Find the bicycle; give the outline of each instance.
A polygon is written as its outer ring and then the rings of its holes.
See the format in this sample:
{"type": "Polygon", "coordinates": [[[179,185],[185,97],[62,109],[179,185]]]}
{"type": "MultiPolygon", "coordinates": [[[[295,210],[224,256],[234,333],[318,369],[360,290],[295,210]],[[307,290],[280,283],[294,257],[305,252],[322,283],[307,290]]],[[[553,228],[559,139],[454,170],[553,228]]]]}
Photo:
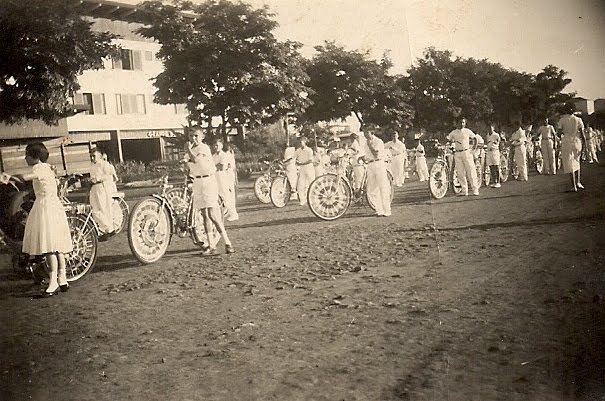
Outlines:
{"type": "Polygon", "coordinates": [[[429,189],[432,196],[436,199],[440,199],[445,196],[450,186],[455,194],[459,194],[462,190],[462,186],[459,180],[455,167],[455,161],[452,149],[450,145],[443,145],[437,144],[438,155],[429,172],[429,189]]]}
{"type": "Polygon", "coordinates": [[[268,167],[264,173],[255,180],[254,185],[254,191],[255,195],[260,202],[266,204],[271,203],[271,198],[270,193],[271,189],[271,185],[274,177],[278,175],[283,173],[284,168],[281,160],[277,159],[272,162],[263,161],[268,167]]]}
{"type": "MultiPolygon", "coordinates": [[[[308,204],[313,214],[317,217],[323,220],[334,220],[342,216],[347,211],[351,204],[362,205],[365,200],[372,210],[377,210],[372,200],[367,191],[367,167],[363,164],[363,176],[360,182],[359,188],[355,188],[352,184],[354,182],[353,169],[349,162],[350,156],[346,153],[338,157],[336,171],[325,174],[316,178],[310,185],[307,195],[308,204]]],[[[391,202],[394,196],[392,175],[387,170],[387,175],[389,180],[391,191],[391,202]]]]}
{"type": "Polygon", "coordinates": [[[532,140],[528,142],[528,162],[529,166],[534,168],[538,174],[542,174],[544,165],[542,151],[541,153],[540,141],[537,140],[537,138],[532,138],[532,140]]]}
{"type": "Polygon", "coordinates": [[[165,254],[171,241],[172,235],[176,233],[179,237],[183,238],[189,235],[195,244],[203,249],[209,246],[214,247],[220,239],[220,235],[213,224],[210,234],[210,244],[207,244],[207,238],[200,209],[193,208],[192,186],[190,177],[186,177],[183,186],[176,187],[168,183],[168,175],[164,175],[160,181],[160,192],[152,195],[138,202],[131,210],[127,232],[130,249],[137,260],[144,264],[149,264],[157,261],[165,254]]]}
{"type": "Polygon", "coordinates": [[[271,202],[275,207],[280,208],[285,207],[288,203],[292,196],[292,188],[289,179],[288,179],[282,161],[275,161],[274,163],[278,164],[278,168],[275,168],[274,176],[272,178],[270,189],[270,198],[271,202]]]}

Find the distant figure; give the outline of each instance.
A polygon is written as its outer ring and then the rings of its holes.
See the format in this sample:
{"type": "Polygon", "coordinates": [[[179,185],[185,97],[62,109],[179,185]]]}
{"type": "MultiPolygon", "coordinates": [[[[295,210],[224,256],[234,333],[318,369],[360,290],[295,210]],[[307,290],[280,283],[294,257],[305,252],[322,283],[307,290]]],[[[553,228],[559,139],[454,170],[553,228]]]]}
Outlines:
{"type": "Polygon", "coordinates": [[[564,173],[570,174],[572,185],[571,192],[576,192],[580,189],[585,189],[580,180],[580,159],[581,155],[584,125],[582,120],[578,117],[573,115],[574,108],[574,104],[566,104],[563,110],[564,114],[561,117],[557,125],[562,134],[561,147],[561,160],[564,173]]]}
{"type": "Polygon", "coordinates": [[[519,173],[518,180],[523,181],[528,181],[527,154],[526,144],[528,141],[525,130],[521,127],[521,123],[516,131],[511,135],[511,144],[513,147],[513,159],[517,167],[519,173]]]}
{"type": "Polygon", "coordinates": [[[421,142],[421,138],[419,136],[416,140],[416,171],[420,182],[428,181],[429,177],[429,174],[426,159],[425,148],[421,142]]]}
{"type": "Polygon", "coordinates": [[[316,145],[314,152],[313,163],[315,171],[315,177],[318,177],[326,173],[326,167],[327,163],[326,158],[327,157],[325,148],[316,145]]]}
{"type": "Polygon", "coordinates": [[[404,184],[405,178],[405,159],[407,156],[407,151],[405,145],[399,138],[399,135],[397,131],[393,132],[391,141],[384,144],[385,148],[391,153],[391,171],[393,178],[394,185],[400,187],[404,184]]]}
{"type": "Polygon", "coordinates": [[[234,167],[231,163],[230,157],[227,152],[224,151],[224,145],[222,140],[219,139],[215,141],[213,160],[216,167],[216,176],[219,189],[219,193],[223,200],[226,211],[226,221],[237,221],[239,218],[236,208],[235,185],[232,171],[234,167]]]}
{"type": "Polygon", "coordinates": [[[366,126],[363,130],[367,144],[364,150],[364,156],[365,161],[368,165],[367,170],[367,194],[374,204],[377,216],[391,216],[391,187],[388,176],[385,160],[387,156],[383,141],[375,135],[376,127],[372,126],[366,126]]]}
{"type": "Polygon", "coordinates": [[[454,153],[455,167],[462,189],[459,196],[468,196],[468,186],[467,177],[470,177],[470,184],[473,196],[479,195],[478,184],[478,180],[472,154],[470,148],[470,139],[474,139],[476,134],[466,127],[466,118],[461,118],[458,120],[459,128],[452,131],[447,135],[447,140],[451,142],[454,146],[454,153]]]}
{"type": "Polygon", "coordinates": [[[353,191],[359,191],[363,182],[363,178],[366,171],[366,166],[361,160],[365,154],[365,150],[367,147],[367,143],[366,138],[358,133],[353,133],[351,136],[352,142],[350,148],[350,162],[352,169],[353,191]]]}
{"type": "Polygon", "coordinates": [[[500,149],[501,135],[495,131],[495,124],[491,124],[490,127],[491,132],[488,134],[486,142],[487,149],[486,154],[486,165],[490,168],[491,188],[501,188],[500,177],[500,149]]]}
{"type": "Polygon", "coordinates": [[[114,178],[110,164],[104,160],[105,151],[98,147],[91,148],[91,158],[93,163],[90,170],[90,180],[92,184],[89,194],[89,201],[92,208],[92,214],[102,234],[99,239],[103,241],[108,239],[115,234],[115,227],[113,215],[112,198],[112,190],[114,182],[114,178]]]}
{"type": "Polygon", "coordinates": [[[287,146],[284,152],[283,162],[286,176],[290,184],[291,192],[291,199],[295,199],[297,197],[296,193],[298,177],[298,169],[296,163],[296,148],[293,146],[287,146]]]}
{"type": "Polygon", "coordinates": [[[307,140],[304,136],[299,139],[299,146],[296,152],[296,164],[299,168],[297,187],[298,196],[300,205],[306,205],[307,201],[307,194],[310,184],[315,178],[315,169],[313,165],[313,150],[307,146],[307,140]]]}
{"type": "Polygon", "coordinates": [[[553,126],[549,124],[549,119],[545,117],[544,123],[538,130],[538,135],[537,137],[540,142],[540,146],[544,164],[544,169],[543,174],[548,175],[552,175],[556,174],[555,146],[556,144],[556,132],[553,126]]]}
{"type": "Polygon", "coordinates": [[[115,167],[109,162],[108,161],[108,157],[106,153],[103,154],[103,159],[109,166],[109,170],[111,171],[111,175],[112,179],[107,185],[108,190],[111,196],[112,195],[118,193],[117,188],[117,182],[119,181],[119,177],[117,175],[115,167]]]}
{"type": "Polygon", "coordinates": [[[587,124],[586,125],[585,136],[587,152],[588,160],[589,163],[598,163],[597,148],[596,144],[597,140],[597,134],[595,130],[587,124]]]}

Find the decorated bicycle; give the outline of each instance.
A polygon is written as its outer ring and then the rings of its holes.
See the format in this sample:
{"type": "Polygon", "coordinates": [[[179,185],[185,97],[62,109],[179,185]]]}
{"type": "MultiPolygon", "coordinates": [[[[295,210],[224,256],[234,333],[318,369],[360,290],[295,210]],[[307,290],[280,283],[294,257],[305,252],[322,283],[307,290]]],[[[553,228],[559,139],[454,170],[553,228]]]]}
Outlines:
{"type": "MultiPolygon", "coordinates": [[[[331,159],[335,169],[316,178],[310,185],[307,195],[308,204],[313,214],[317,217],[324,220],[334,220],[344,215],[352,204],[360,206],[366,204],[375,211],[375,206],[371,197],[367,190],[367,167],[362,160],[356,159],[359,164],[358,169],[363,172],[358,177],[354,177],[353,167],[350,161],[358,155],[350,147],[334,149],[331,153],[331,159]]],[[[387,172],[391,189],[391,202],[393,198],[393,179],[391,173],[387,172]]]]}

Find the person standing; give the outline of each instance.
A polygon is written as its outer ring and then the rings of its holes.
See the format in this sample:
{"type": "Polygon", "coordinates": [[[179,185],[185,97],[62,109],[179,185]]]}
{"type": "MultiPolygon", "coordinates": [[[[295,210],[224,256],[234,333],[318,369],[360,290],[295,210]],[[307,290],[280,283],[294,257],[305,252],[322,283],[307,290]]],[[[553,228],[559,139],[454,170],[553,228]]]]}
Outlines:
{"type": "Polygon", "coordinates": [[[517,179],[521,181],[528,181],[527,154],[526,142],[528,141],[525,130],[521,127],[520,123],[518,129],[512,134],[511,139],[511,144],[513,147],[513,160],[517,167],[519,175],[517,179]]]}
{"type": "Polygon", "coordinates": [[[311,148],[307,146],[307,139],[304,137],[300,137],[299,142],[299,146],[296,152],[296,164],[299,169],[297,188],[299,203],[302,206],[307,204],[307,194],[309,186],[315,178],[315,169],[313,163],[314,156],[311,148]]]}
{"type": "Polygon", "coordinates": [[[596,131],[588,124],[586,124],[585,135],[586,141],[586,145],[588,157],[588,162],[592,164],[593,163],[598,163],[597,149],[596,144],[597,139],[596,136],[596,131]]]}
{"type": "Polygon", "coordinates": [[[112,192],[113,175],[109,163],[102,159],[105,153],[100,147],[93,147],[91,150],[91,158],[93,163],[90,170],[90,181],[92,185],[89,194],[89,202],[92,208],[92,214],[99,229],[102,233],[98,240],[104,241],[115,235],[115,225],[114,223],[111,190],[112,192]]]}
{"type": "Polygon", "coordinates": [[[318,177],[326,173],[326,153],[325,148],[316,145],[314,152],[313,162],[315,173],[315,177],[318,177]]]}
{"type": "Polygon", "coordinates": [[[237,221],[239,218],[236,208],[235,189],[235,183],[232,171],[234,167],[231,163],[228,153],[224,151],[224,145],[222,140],[219,139],[215,141],[213,160],[216,167],[216,175],[220,196],[222,197],[226,211],[226,221],[237,221]]]}
{"type": "Polygon", "coordinates": [[[428,181],[429,177],[429,174],[426,159],[425,149],[421,141],[420,134],[416,139],[417,146],[415,151],[416,157],[416,161],[415,163],[416,167],[416,171],[420,182],[428,181]]]}
{"type": "Polygon", "coordinates": [[[362,136],[358,133],[352,133],[351,138],[352,142],[349,150],[351,154],[349,161],[352,168],[353,188],[354,191],[359,191],[363,182],[363,178],[366,171],[366,167],[363,162],[360,162],[360,158],[361,160],[365,154],[365,149],[367,148],[367,144],[365,136],[362,136]]]}
{"type": "Polygon", "coordinates": [[[468,182],[467,178],[470,178],[470,184],[473,195],[478,196],[479,194],[476,170],[473,159],[473,155],[470,148],[470,139],[474,139],[476,134],[465,126],[467,122],[465,118],[460,118],[458,122],[460,127],[452,131],[447,136],[447,140],[454,144],[454,153],[455,167],[462,189],[459,196],[468,196],[468,182]]]}
{"type": "Polygon", "coordinates": [[[562,134],[561,145],[561,160],[564,173],[570,174],[572,185],[571,192],[576,192],[580,189],[585,189],[580,180],[580,160],[582,148],[583,135],[584,125],[582,120],[578,117],[572,114],[574,110],[574,104],[566,104],[563,109],[563,113],[557,125],[562,134]]]}
{"type": "Polygon", "coordinates": [[[367,192],[375,207],[377,216],[391,216],[391,187],[388,176],[385,160],[387,156],[384,144],[382,140],[376,136],[376,127],[371,125],[363,128],[363,130],[367,145],[363,153],[363,157],[368,166],[367,169],[367,192]]]}
{"type": "Polygon", "coordinates": [[[193,179],[192,189],[193,203],[193,208],[202,210],[203,221],[207,239],[207,245],[202,253],[205,256],[216,255],[217,251],[215,247],[212,243],[210,234],[213,224],[224,240],[226,253],[234,253],[235,251],[228,236],[223,222],[223,218],[219,201],[219,188],[216,176],[216,168],[209,146],[202,142],[205,137],[205,135],[201,127],[191,127],[189,133],[189,139],[186,146],[186,159],[189,170],[189,174],[193,179]]]}
{"type": "Polygon", "coordinates": [[[399,133],[395,130],[392,135],[391,141],[384,144],[385,148],[391,153],[391,172],[393,176],[393,181],[395,186],[399,187],[403,186],[405,179],[405,158],[407,155],[407,151],[405,145],[399,138],[399,133]]]}
{"type": "Polygon", "coordinates": [[[16,180],[27,181],[32,181],[36,199],[26,221],[22,248],[22,252],[29,255],[44,256],[49,274],[49,285],[43,293],[44,296],[51,296],[56,294],[60,291],[65,292],[70,288],[67,280],[65,254],[72,252],[73,246],[70,229],[63,205],[57,194],[57,183],[55,175],[47,161],[49,156],[47,148],[41,143],[28,144],[25,150],[25,159],[28,165],[32,167],[31,173],[15,176],[16,180]]]}
{"type": "Polygon", "coordinates": [[[296,194],[297,185],[298,177],[298,171],[296,163],[296,148],[293,146],[287,146],[284,152],[283,162],[286,176],[290,184],[291,191],[291,195],[290,199],[295,199],[297,195],[296,194]]]}
{"type": "Polygon", "coordinates": [[[543,174],[548,175],[552,175],[556,174],[555,144],[556,140],[556,132],[553,126],[549,124],[549,119],[545,117],[544,123],[538,130],[538,134],[537,138],[540,142],[540,146],[544,164],[544,169],[543,174]]]}
{"type": "Polygon", "coordinates": [[[487,149],[486,156],[486,164],[490,170],[491,181],[492,181],[491,188],[501,188],[500,177],[500,146],[501,138],[500,134],[496,132],[494,123],[489,126],[491,131],[488,135],[486,142],[487,149]]]}

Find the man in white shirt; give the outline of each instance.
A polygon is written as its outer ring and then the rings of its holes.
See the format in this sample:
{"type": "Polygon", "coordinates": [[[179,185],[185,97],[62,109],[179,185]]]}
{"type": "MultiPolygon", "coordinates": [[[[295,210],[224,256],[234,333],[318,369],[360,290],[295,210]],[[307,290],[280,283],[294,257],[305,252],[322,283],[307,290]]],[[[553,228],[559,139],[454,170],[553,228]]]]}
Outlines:
{"type": "Polygon", "coordinates": [[[387,156],[383,141],[375,135],[376,127],[370,125],[364,128],[364,134],[367,144],[364,154],[364,161],[368,164],[367,171],[367,192],[376,209],[376,215],[381,216],[391,216],[391,187],[388,176],[385,160],[387,156]]]}
{"type": "Polygon", "coordinates": [[[572,114],[574,107],[573,103],[564,105],[564,114],[560,119],[558,123],[558,129],[562,132],[561,147],[561,156],[562,166],[564,173],[570,174],[572,183],[572,192],[576,192],[580,189],[585,189],[580,180],[580,161],[582,146],[584,125],[582,119],[572,114]]]}
{"type": "Polygon", "coordinates": [[[399,139],[399,135],[397,131],[393,132],[391,141],[384,144],[385,148],[391,152],[391,172],[393,176],[394,185],[400,187],[404,184],[405,176],[404,168],[405,166],[405,157],[407,156],[407,152],[405,144],[399,139]]]}
{"type": "Polygon", "coordinates": [[[224,227],[222,214],[219,202],[219,190],[216,175],[216,167],[209,146],[202,142],[205,137],[205,135],[201,127],[192,127],[189,132],[189,140],[186,146],[186,159],[189,169],[189,173],[193,180],[192,194],[193,198],[193,207],[197,209],[201,209],[203,217],[207,238],[207,243],[208,247],[203,251],[203,255],[214,255],[218,253],[212,245],[210,238],[211,227],[213,223],[225,243],[226,253],[233,253],[234,249],[224,227]]]}
{"type": "Polygon", "coordinates": [[[447,140],[454,144],[454,153],[455,167],[460,183],[462,187],[461,196],[468,196],[468,188],[467,177],[469,177],[471,182],[470,182],[472,194],[476,196],[479,194],[476,170],[470,146],[470,139],[475,139],[475,133],[466,127],[466,119],[462,117],[459,121],[459,128],[452,131],[447,135],[447,140]]]}
{"type": "Polygon", "coordinates": [[[307,146],[307,140],[305,137],[301,137],[299,146],[296,150],[296,164],[299,169],[297,188],[298,196],[300,205],[306,205],[307,201],[307,193],[310,185],[315,178],[315,169],[313,163],[314,158],[313,151],[310,147],[307,146]]]}
{"type": "Polygon", "coordinates": [[[286,176],[290,184],[291,192],[291,199],[295,199],[297,197],[296,192],[298,177],[298,169],[296,165],[296,148],[293,146],[289,146],[285,149],[283,161],[286,176]]]}
{"type": "Polygon", "coordinates": [[[528,141],[525,130],[521,127],[521,123],[516,131],[511,135],[511,144],[513,147],[513,159],[517,167],[519,175],[517,179],[521,181],[528,181],[527,154],[526,144],[528,141]]]}
{"type": "Polygon", "coordinates": [[[544,164],[544,169],[543,174],[548,175],[552,175],[556,174],[555,150],[556,132],[553,126],[549,124],[548,118],[545,118],[544,123],[538,130],[538,135],[537,137],[540,142],[540,146],[544,164]]]}

